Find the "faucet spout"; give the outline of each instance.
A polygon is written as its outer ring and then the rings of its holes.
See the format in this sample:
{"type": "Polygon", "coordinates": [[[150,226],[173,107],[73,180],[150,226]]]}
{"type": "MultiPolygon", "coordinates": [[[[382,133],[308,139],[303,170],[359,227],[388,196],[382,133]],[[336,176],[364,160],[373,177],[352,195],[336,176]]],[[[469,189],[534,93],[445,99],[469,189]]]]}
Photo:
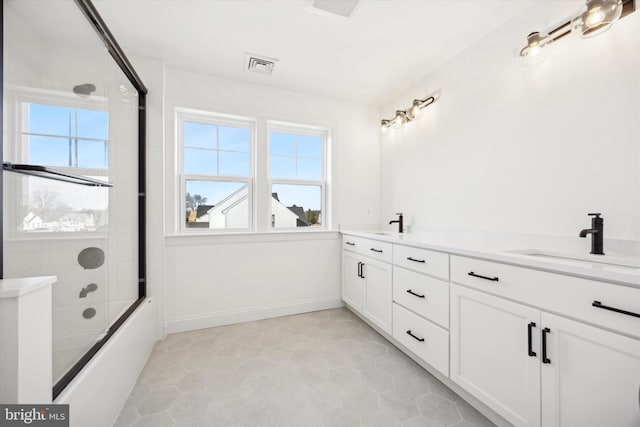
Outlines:
{"type": "Polygon", "coordinates": [[[596,229],[584,229],[580,231],[579,236],[579,237],[584,238],[586,238],[588,234],[594,234],[598,233],[598,230],[596,229]]]}

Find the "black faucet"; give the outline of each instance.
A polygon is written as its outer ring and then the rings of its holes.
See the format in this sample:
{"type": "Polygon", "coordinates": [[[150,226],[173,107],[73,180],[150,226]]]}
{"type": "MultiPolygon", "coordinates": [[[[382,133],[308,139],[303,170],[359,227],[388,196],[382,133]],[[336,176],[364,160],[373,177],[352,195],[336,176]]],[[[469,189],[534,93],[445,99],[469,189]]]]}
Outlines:
{"type": "Polygon", "coordinates": [[[398,223],[398,231],[399,233],[403,233],[403,214],[401,213],[396,213],[396,215],[399,215],[399,219],[397,220],[391,220],[389,223],[389,224],[398,223]]]}
{"type": "Polygon", "coordinates": [[[603,220],[600,213],[589,213],[588,216],[593,216],[591,229],[584,229],[580,231],[579,236],[585,239],[588,234],[592,234],[592,243],[591,254],[604,255],[603,248],[603,220]]]}

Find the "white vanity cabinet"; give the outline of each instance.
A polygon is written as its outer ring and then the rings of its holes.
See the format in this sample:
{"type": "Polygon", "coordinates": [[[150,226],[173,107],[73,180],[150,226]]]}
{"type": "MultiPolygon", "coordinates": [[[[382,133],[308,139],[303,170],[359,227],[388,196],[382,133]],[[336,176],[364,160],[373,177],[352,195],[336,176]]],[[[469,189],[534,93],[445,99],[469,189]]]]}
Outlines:
{"type": "Polygon", "coordinates": [[[451,379],[516,426],[571,427],[609,426],[626,427],[640,426],[640,319],[632,314],[640,311],[640,289],[614,285],[471,258],[451,256],[451,280],[464,285],[451,284],[451,379]],[[565,315],[582,321],[569,320],[565,315]]]}
{"type": "Polygon", "coordinates": [[[345,235],[343,239],[342,292],[342,300],[388,334],[392,334],[392,268],[390,263],[392,258],[392,245],[388,243],[345,235]]]}

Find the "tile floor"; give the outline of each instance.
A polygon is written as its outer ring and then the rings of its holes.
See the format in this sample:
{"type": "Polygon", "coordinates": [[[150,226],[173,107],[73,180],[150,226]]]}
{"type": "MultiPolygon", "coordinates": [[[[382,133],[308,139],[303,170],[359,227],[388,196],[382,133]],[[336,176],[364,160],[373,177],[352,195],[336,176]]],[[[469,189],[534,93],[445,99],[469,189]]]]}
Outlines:
{"type": "Polygon", "coordinates": [[[436,427],[445,426],[468,427],[494,425],[483,416],[345,308],[302,314],[170,335],[167,339],[157,343],[150,358],[117,421],[115,426],[186,426],[190,427],[211,426],[340,427],[345,426],[378,427],[436,427]]]}

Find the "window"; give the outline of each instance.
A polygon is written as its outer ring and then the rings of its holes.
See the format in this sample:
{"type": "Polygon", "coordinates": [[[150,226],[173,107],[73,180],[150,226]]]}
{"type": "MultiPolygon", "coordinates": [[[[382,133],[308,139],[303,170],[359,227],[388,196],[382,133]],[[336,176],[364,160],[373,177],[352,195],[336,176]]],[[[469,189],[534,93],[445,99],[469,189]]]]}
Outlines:
{"type": "Polygon", "coordinates": [[[255,131],[255,124],[253,120],[202,113],[194,113],[179,109],[177,117],[180,153],[180,179],[182,206],[182,229],[235,230],[253,230],[252,218],[253,206],[253,143],[255,131]]]}
{"type": "Polygon", "coordinates": [[[23,108],[24,119],[21,133],[26,143],[29,163],[56,167],[106,169],[108,165],[108,112],[70,107],[32,103],[24,103],[23,108]]]}
{"type": "Polygon", "coordinates": [[[291,125],[273,124],[268,129],[269,151],[269,177],[271,193],[271,228],[290,228],[309,227],[324,228],[324,206],[326,182],[326,160],[327,131],[291,125]]]}
{"type": "MultiPolygon", "coordinates": [[[[20,102],[20,112],[16,153],[16,157],[24,163],[49,166],[57,169],[108,181],[109,115],[107,111],[79,107],[73,104],[60,105],[30,102],[20,102]]],[[[107,224],[107,215],[109,200],[108,190],[104,188],[84,187],[76,186],[65,183],[22,176],[19,182],[22,199],[18,201],[16,224],[17,231],[26,233],[49,232],[84,232],[102,230],[107,224]]]]}

